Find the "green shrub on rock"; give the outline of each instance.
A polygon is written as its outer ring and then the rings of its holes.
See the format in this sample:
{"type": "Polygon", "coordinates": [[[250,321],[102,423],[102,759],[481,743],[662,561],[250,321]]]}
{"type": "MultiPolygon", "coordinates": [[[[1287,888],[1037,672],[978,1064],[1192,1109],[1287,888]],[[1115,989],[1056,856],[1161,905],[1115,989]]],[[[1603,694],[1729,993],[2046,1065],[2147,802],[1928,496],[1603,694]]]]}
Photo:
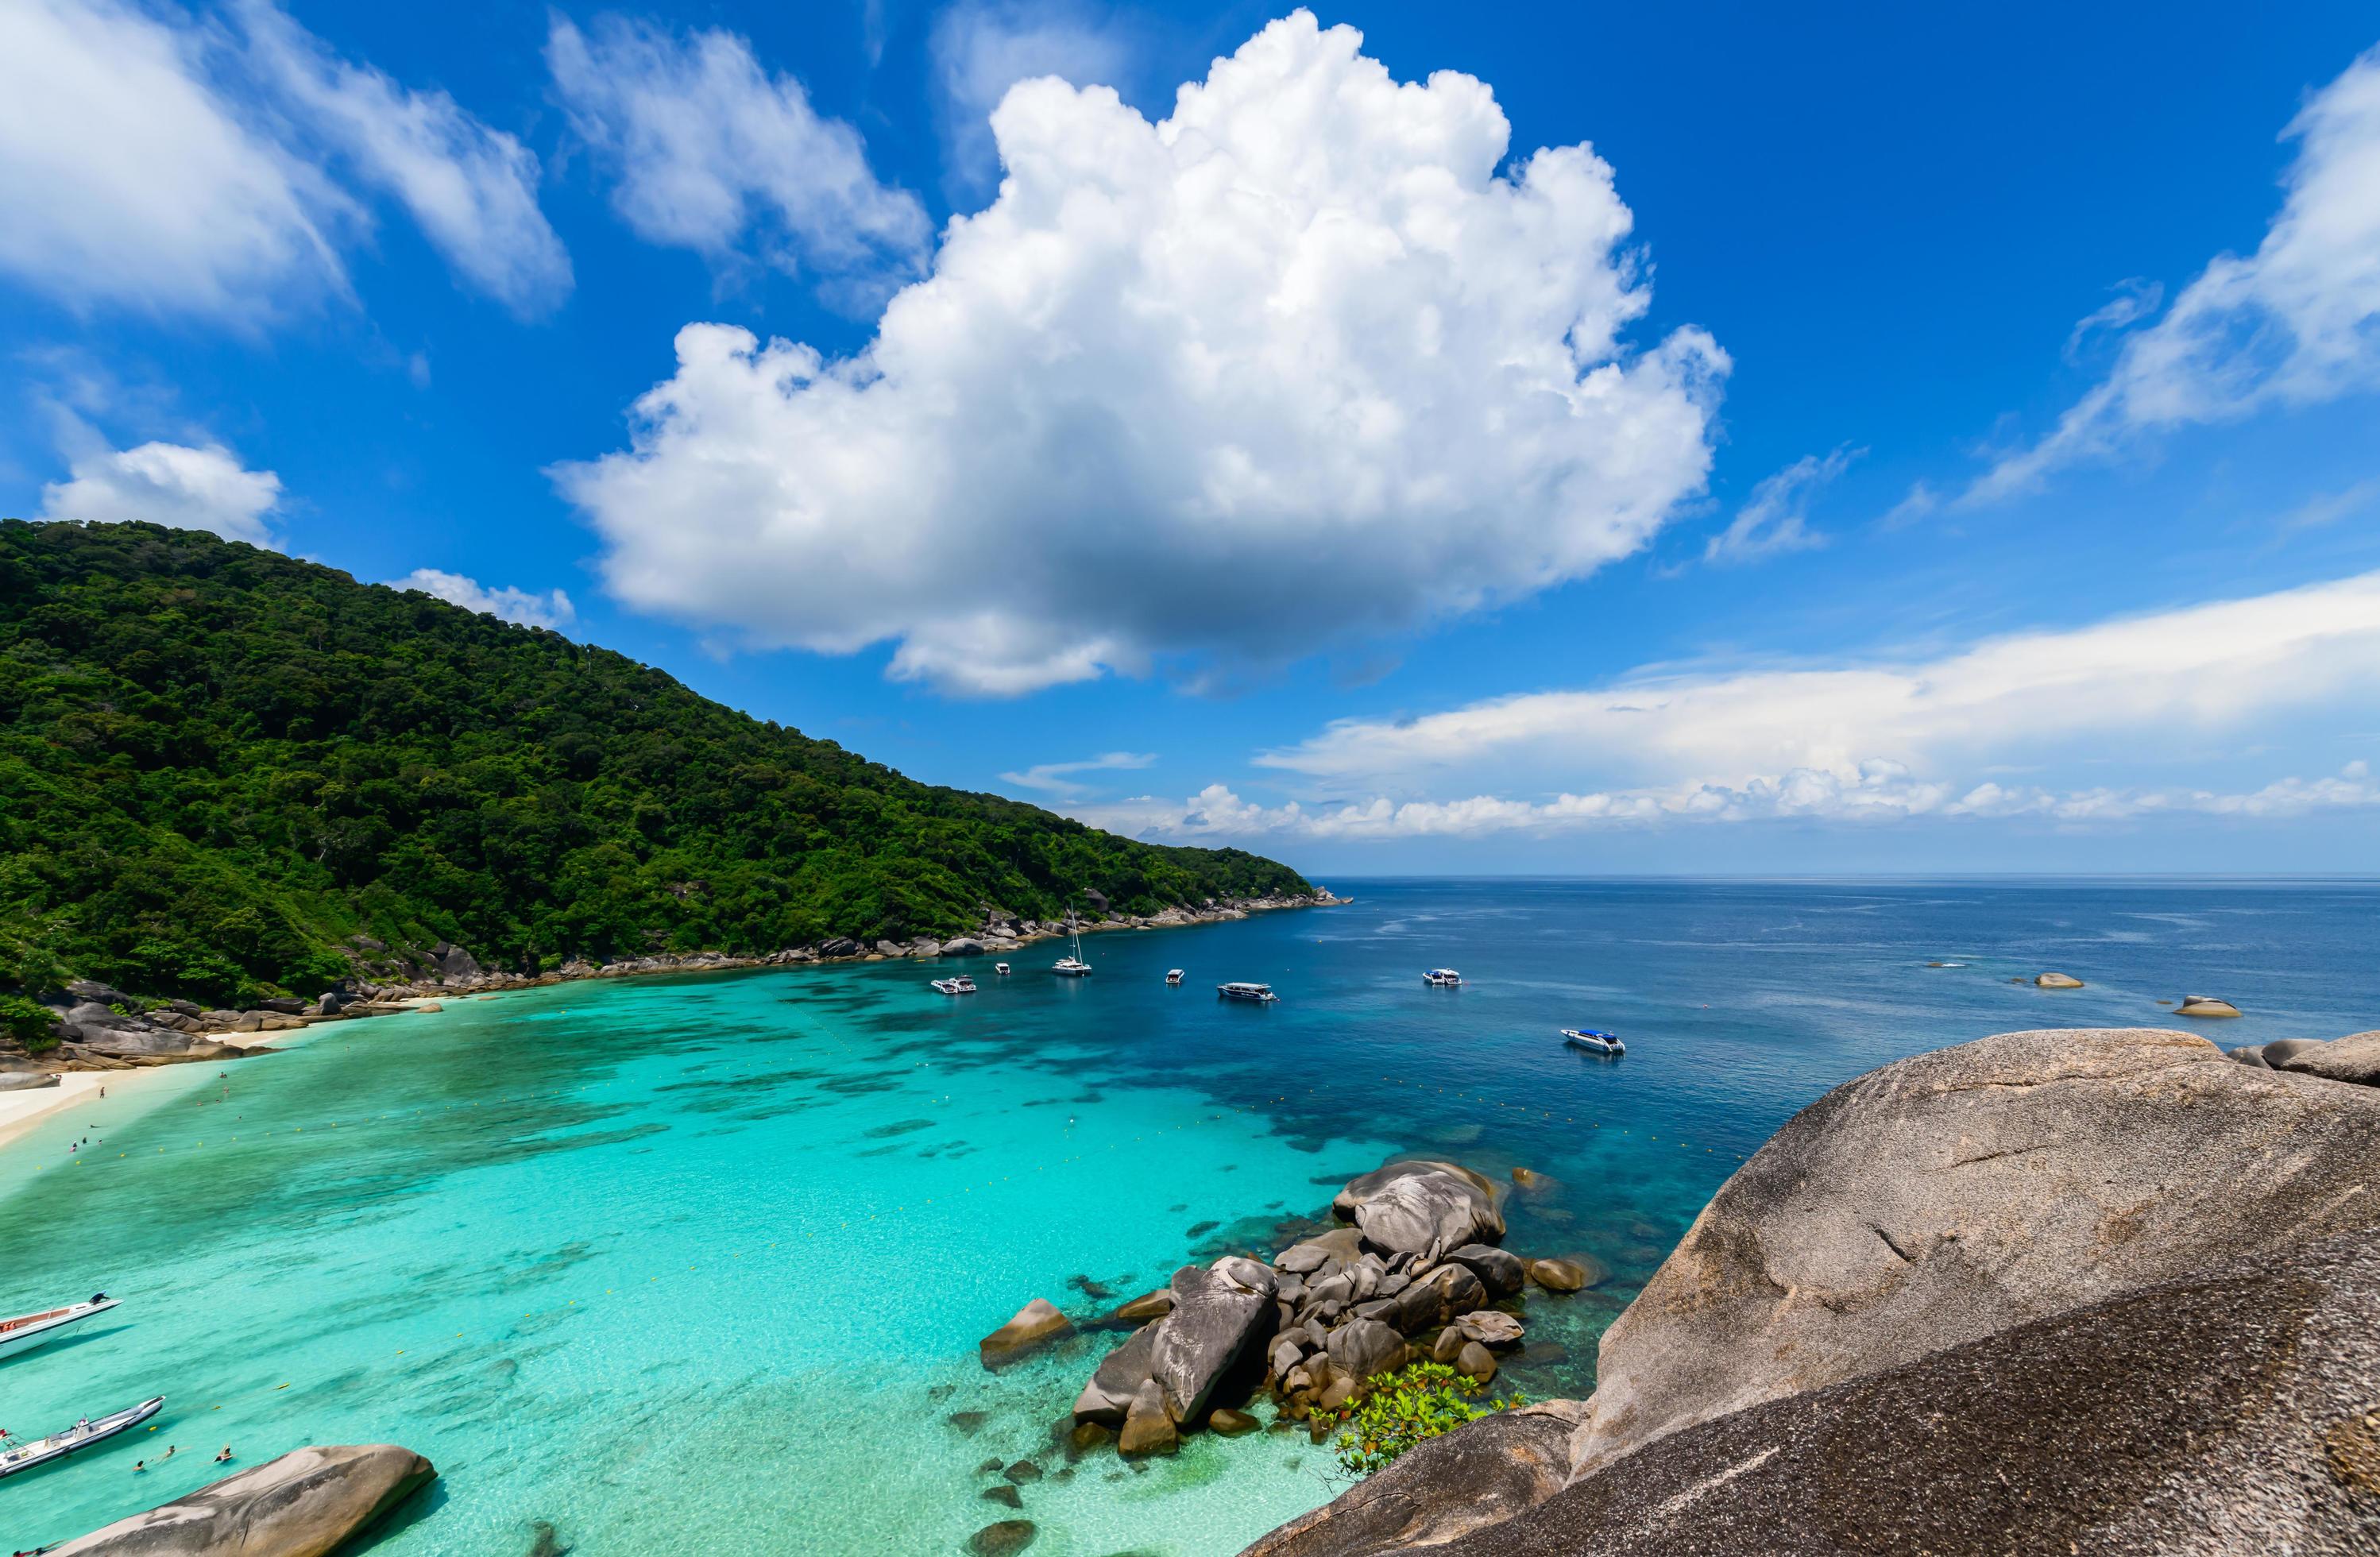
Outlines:
{"type": "MultiPolygon", "coordinates": [[[[1378,1471],[1415,1445],[1490,1414],[1490,1408],[1475,1402],[1488,1385],[1438,1362],[1416,1363],[1377,1380],[1371,1393],[1334,1416],[1341,1429],[1334,1443],[1341,1465],[1358,1478],[1378,1471]]],[[[1501,1402],[1500,1408],[1525,1404],[1525,1397],[1515,1394],[1501,1402]]]]}
{"type": "Polygon", "coordinates": [[[22,1045],[29,1053],[39,1054],[57,1046],[55,1013],[21,994],[0,994],[0,1031],[22,1045]]]}

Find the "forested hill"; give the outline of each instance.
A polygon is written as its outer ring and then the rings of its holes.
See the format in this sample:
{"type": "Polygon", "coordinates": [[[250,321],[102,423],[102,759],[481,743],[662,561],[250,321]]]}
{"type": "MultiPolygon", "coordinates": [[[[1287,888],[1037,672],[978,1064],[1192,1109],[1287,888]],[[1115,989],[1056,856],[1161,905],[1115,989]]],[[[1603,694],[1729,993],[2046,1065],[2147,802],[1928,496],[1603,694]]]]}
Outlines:
{"type": "Polygon", "coordinates": [[[0,987],[50,988],[70,976],[223,1002],[278,990],[309,994],[354,971],[346,949],[383,942],[395,956],[449,941],[491,965],[524,969],[660,951],[767,952],[840,935],[900,938],[975,928],[988,906],[1035,918],[1062,914],[1072,892],[1097,888],[1122,912],[1308,888],[1294,870],[1243,851],[1160,847],[1111,836],[1026,804],[916,783],[828,742],[740,714],[620,655],[211,535],[144,525],[81,526],[0,521],[0,987]]]}

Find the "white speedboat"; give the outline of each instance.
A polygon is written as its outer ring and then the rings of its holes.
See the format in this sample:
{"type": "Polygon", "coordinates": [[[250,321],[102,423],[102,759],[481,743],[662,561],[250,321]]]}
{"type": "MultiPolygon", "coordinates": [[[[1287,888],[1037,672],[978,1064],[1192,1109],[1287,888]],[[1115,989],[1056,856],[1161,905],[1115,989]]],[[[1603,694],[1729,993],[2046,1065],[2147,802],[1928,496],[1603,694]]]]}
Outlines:
{"type": "Polygon", "coordinates": [[[97,1293],[90,1300],[42,1311],[0,1320],[0,1357],[32,1349],[47,1342],[73,1324],[117,1306],[118,1300],[110,1298],[103,1293],[97,1293]]]}
{"type": "Polygon", "coordinates": [[[977,992],[977,987],[970,975],[961,975],[930,980],[932,989],[946,995],[960,995],[977,992]]]}
{"type": "Polygon", "coordinates": [[[1429,987],[1446,988],[1457,988],[1462,986],[1463,980],[1457,970],[1441,967],[1428,970],[1424,975],[1424,983],[1429,987]]]}
{"type": "Polygon", "coordinates": [[[1219,996],[1223,999],[1262,1004],[1273,1003],[1279,999],[1269,984],[1245,981],[1231,981],[1217,985],[1219,996]]]}
{"type": "Polygon", "coordinates": [[[1618,1035],[1595,1029],[1566,1029],[1560,1031],[1568,1045],[1589,1052],[1614,1056],[1624,1054],[1625,1045],[1618,1035]]]}
{"type": "Polygon", "coordinates": [[[1184,982],[1185,976],[1185,970],[1178,967],[1168,970],[1165,976],[1165,983],[1170,986],[1178,986],[1184,982]]]}
{"type": "Polygon", "coordinates": [[[1010,965],[1006,961],[995,962],[994,969],[997,976],[1003,977],[1009,976],[1011,972],[1010,965]]]}
{"type": "Polygon", "coordinates": [[[1087,977],[1094,971],[1090,965],[1081,957],[1078,923],[1071,908],[1068,920],[1072,948],[1071,954],[1058,959],[1052,966],[1052,972],[1062,977],[1087,977]]]}
{"type": "Polygon", "coordinates": [[[102,1441],[149,1419],[162,1408],[164,1397],[154,1397],[132,1407],[97,1419],[86,1418],[72,1427],[41,1439],[20,1442],[0,1440],[0,1477],[15,1474],[56,1460],[102,1441]]]}

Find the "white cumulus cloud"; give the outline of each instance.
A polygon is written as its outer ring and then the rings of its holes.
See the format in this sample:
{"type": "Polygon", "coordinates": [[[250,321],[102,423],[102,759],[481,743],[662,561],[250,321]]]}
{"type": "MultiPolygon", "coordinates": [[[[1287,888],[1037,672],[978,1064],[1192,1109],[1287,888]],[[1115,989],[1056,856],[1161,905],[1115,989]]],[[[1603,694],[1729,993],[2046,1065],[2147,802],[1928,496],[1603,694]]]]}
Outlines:
{"type": "Polygon", "coordinates": [[[42,519],[88,523],[139,521],[182,529],[209,530],[226,538],[263,546],[274,544],[266,521],[282,499],[283,484],[274,471],[247,469],[231,451],[218,444],[193,446],[153,441],[125,450],[98,450],[72,460],[68,480],[46,484],[42,493],[42,519]]]}
{"type": "Polygon", "coordinates": [[[615,172],[613,205],[632,228],[650,241],[692,248],[719,261],[754,246],[770,263],[867,286],[887,270],[907,275],[921,259],[932,225],[914,194],[879,182],[868,164],[863,140],[849,124],[819,114],[799,80],[765,70],[744,38],[717,29],[682,37],[643,21],[608,15],[585,30],[556,15],[546,53],[555,87],[575,128],[615,172]]]}
{"type": "Polygon", "coordinates": [[[969,190],[982,190],[996,182],[1000,156],[990,130],[990,116],[1014,82],[1042,76],[1055,76],[1077,85],[1122,86],[1132,54],[1117,23],[1081,6],[1005,0],[964,0],[945,9],[937,18],[929,47],[941,96],[941,114],[954,182],[969,190]]]}
{"type": "MultiPolygon", "coordinates": [[[[2281,209],[2252,255],[2220,255],[2179,293],[2163,317],[2126,337],[2110,374],[2067,411],[2048,437],[1998,462],[1961,499],[1968,504],[1991,501],[2033,489],[2054,468],[2115,453],[2137,434],[2236,419],[2270,405],[2307,405],[2380,386],[2380,47],[2367,52],[2309,102],[2284,132],[2300,143],[2281,209]]],[[[2137,293],[2095,313],[2083,325],[2122,325],[2148,311],[2155,297],[2137,293]]]]}
{"type": "Polygon", "coordinates": [[[473,612],[528,626],[560,630],[576,621],[575,607],[566,593],[558,587],[542,595],[510,586],[489,589],[468,576],[432,568],[419,568],[390,586],[401,590],[417,590],[473,612]]]}
{"type": "Polygon", "coordinates": [[[1151,125],[1110,91],[1038,79],[1012,88],[991,119],[1006,176],[991,207],[952,222],[929,275],[892,298],[868,347],[847,360],[713,323],[680,331],[677,372],[638,402],[631,449],[555,472],[604,540],[607,587],[625,602],[755,644],[843,651],[895,641],[892,674],[969,693],[1017,692],[1174,656],[1259,664],[1545,589],[1636,550],[1705,479],[1721,352],[1705,334],[1682,329],[1647,352],[1621,340],[1648,301],[1610,168],[1584,145],[1536,151],[1500,174],[1510,129],[1487,84],[1451,71],[1402,83],[1360,52],[1360,34],[1300,13],[1267,27],[1151,125]]]}

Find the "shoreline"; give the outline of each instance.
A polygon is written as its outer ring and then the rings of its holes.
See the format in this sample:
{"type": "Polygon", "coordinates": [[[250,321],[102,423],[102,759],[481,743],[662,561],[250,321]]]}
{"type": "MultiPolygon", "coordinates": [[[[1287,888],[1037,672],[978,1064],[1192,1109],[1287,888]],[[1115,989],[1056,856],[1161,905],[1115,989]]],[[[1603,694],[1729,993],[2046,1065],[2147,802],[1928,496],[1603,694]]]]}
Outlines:
{"type": "Polygon", "coordinates": [[[104,1101],[130,1101],[138,1104],[137,1114],[164,1099],[151,1095],[161,1091],[163,1078],[182,1074],[182,1067],[159,1065],[117,1072],[96,1070],[58,1073],[57,1087],[0,1093],[0,1154],[11,1151],[44,1124],[102,1100],[102,1093],[112,1088],[115,1093],[104,1101]]]}

